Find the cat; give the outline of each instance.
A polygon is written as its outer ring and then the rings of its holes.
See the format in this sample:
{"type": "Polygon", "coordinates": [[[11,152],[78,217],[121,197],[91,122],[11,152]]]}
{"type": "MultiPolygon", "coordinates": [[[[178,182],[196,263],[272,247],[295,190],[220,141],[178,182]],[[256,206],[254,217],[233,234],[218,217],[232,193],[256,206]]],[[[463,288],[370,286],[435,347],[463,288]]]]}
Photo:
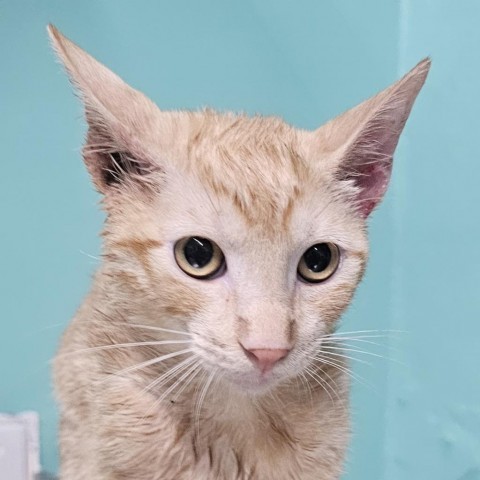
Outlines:
{"type": "Polygon", "coordinates": [[[366,220],[386,192],[398,139],[431,65],[427,58],[392,86],[312,132],[294,128],[278,118],[220,113],[210,110],[194,112],[165,112],[65,37],[53,25],[48,27],[52,43],[84,103],[88,129],[83,156],[106,212],[101,263],[90,292],[64,334],[54,365],[54,382],[60,410],[61,480],[156,480],[271,479],[332,480],[340,478],[349,437],[349,372],[341,347],[346,338],[336,333],[336,326],[364,273],[368,252],[366,220]]]}

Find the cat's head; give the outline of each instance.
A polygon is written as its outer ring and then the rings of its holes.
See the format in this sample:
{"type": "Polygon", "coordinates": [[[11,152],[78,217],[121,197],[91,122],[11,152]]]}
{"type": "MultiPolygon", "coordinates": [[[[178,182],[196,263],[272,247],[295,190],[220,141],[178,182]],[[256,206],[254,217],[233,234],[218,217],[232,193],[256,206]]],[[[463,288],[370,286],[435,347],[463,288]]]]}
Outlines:
{"type": "Polygon", "coordinates": [[[324,336],[332,331],[362,277],[367,257],[366,219],[386,191],[391,171],[393,153],[414,101],[428,73],[429,61],[425,60],[392,86],[313,132],[296,129],[277,119],[210,112],[164,112],[51,27],[52,41],[71,78],[84,100],[89,130],[83,156],[96,186],[103,195],[107,218],[104,236],[105,270],[110,272],[112,300],[133,314],[135,322],[179,329],[192,333],[192,348],[207,370],[217,370],[234,383],[253,390],[301,372],[314,356],[324,336]]]}

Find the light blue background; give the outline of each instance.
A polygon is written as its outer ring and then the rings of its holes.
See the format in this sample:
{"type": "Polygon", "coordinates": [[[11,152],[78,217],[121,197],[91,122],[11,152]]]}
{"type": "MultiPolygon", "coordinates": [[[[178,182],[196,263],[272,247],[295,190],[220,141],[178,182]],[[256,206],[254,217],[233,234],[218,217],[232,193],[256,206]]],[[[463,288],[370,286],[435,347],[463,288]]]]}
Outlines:
{"type": "Polygon", "coordinates": [[[0,0],[0,247],[0,411],[35,409],[42,415],[42,459],[47,470],[56,470],[56,416],[51,393],[48,361],[54,353],[59,335],[87,291],[98,253],[102,216],[79,153],[85,129],[81,116],[81,107],[48,46],[45,27],[49,21],[166,109],[212,107],[280,115],[298,127],[313,128],[391,83],[427,54],[433,57],[433,68],[404,133],[397,155],[390,193],[371,221],[372,255],[367,276],[344,323],[344,329],[389,329],[409,332],[392,334],[374,351],[400,361],[372,358],[373,367],[358,366],[355,371],[374,387],[355,384],[353,394],[354,435],[345,480],[480,480],[480,250],[479,246],[480,164],[478,141],[480,130],[480,2],[473,0],[210,0],[142,1],[120,0],[74,1],[60,0],[14,1],[0,0]]]}

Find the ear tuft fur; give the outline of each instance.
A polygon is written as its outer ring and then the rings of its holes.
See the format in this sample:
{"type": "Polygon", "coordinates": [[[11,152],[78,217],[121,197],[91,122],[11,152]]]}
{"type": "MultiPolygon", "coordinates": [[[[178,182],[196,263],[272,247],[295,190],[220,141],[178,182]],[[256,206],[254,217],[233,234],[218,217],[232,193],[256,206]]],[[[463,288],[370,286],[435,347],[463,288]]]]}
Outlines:
{"type": "Polygon", "coordinates": [[[431,63],[427,57],[400,80],[375,96],[324,125],[315,132],[316,148],[324,151],[331,152],[337,179],[349,181],[356,187],[357,195],[356,202],[361,215],[367,217],[383,197],[388,185],[392,168],[393,155],[399,139],[415,100],[426,79],[431,63]]]}

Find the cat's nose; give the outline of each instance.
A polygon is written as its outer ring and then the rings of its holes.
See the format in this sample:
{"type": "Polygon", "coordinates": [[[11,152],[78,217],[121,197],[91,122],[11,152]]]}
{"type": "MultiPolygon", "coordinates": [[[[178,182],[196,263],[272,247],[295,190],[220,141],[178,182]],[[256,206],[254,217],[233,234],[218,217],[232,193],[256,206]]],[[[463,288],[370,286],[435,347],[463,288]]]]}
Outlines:
{"type": "Polygon", "coordinates": [[[266,373],[273,369],[274,366],[281,360],[287,356],[291,349],[275,349],[261,348],[247,349],[243,348],[247,356],[252,362],[256,366],[260,369],[262,373],[266,373]]]}

